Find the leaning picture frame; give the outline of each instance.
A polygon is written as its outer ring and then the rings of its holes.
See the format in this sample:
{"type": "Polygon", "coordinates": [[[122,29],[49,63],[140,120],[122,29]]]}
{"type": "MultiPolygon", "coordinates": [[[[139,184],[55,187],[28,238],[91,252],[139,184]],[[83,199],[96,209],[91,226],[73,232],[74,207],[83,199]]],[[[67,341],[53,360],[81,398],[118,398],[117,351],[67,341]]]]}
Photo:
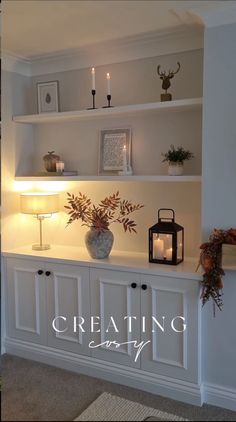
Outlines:
{"type": "Polygon", "coordinates": [[[56,79],[56,81],[43,82],[37,83],[37,95],[38,109],[38,113],[47,113],[58,112],[59,110],[59,83],[56,79]]]}
{"type": "Polygon", "coordinates": [[[131,144],[132,140],[131,133],[131,128],[119,128],[115,129],[104,129],[100,131],[99,161],[98,166],[98,175],[104,175],[109,174],[118,175],[123,169],[123,151],[124,145],[126,150],[126,159],[129,166],[131,165],[131,144]]]}

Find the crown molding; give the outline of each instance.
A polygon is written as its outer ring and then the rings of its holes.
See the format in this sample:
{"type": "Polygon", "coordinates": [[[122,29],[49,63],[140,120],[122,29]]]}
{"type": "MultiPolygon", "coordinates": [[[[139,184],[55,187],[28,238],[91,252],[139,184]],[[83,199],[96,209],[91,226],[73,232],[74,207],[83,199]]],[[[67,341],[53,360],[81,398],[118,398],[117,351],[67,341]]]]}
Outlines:
{"type": "Polygon", "coordinates": [[[3,54],[3,69],[29,76],[35,76],[85,68],[90,67],[124,62],[158,56],[199,49],[203,48],[203,29],[199,26],[189,27],[185,25],[180,27],[172,29],[171,31],[164,31],[152,32],[104,42],[91,45],[76,49],[63,51],[45,55],[30,57],[30,58],[19,56],[6,50],[3,54]]]}
{"type": "Polygon", "coordinates": [[[195,8],[189,12],[198,16],[203,22],[206,28],[210,28],[220,26],[236,23],[236,3],[232,4],[225,4],[224,6],[220,6],[217,8],[211,11],[206,11],[200,9],[202,8],[195,8]]]}
{"type": "Polygon", "coordinates": [[[186,6],[181,5],[179,6],[177,5],[173,11],[182,23],[192,22],[198,23],[204,25],[205,28],[209,28],[226,25],[236,23],[236,1],[225,1],[220,4],[215,4],[210,10],[207,5],[203,2],[199,2],[199,5],[186,10],[186,6]]]}
{"type": "Polygon", "coordinates": [[[24,57],[15,54],[9,51],[3,49],[1,55],[2,69],[6,71],[17,73],[26,76],[31,76],[31,61],[24,57]]]}
{"type": "Polygon", "coordinates": [[[192,29],[186,28],[176,29],[169,31],[153,32],[106,42],[94,44],[86,47],[61,52],[53,54],[34,57],[31,58],[31,72],[32,76],[66,71],[85,68],[93,66],[98,66],[129,61],[151,57],[177,53],[180,52],[203,48],[203,30],[199,27],[192,29]]]}

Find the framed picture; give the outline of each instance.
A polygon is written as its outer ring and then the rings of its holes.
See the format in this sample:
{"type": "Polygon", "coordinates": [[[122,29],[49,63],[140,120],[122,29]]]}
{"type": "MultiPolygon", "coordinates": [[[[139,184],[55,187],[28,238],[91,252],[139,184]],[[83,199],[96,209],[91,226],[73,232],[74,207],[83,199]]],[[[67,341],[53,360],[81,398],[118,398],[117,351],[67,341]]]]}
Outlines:
{"type": "Polygon", "coordinates": [[[124,150],[126,151],[125,158],[128,165],[131,165],[131,129],[127,128],[123,129],[111,129],[101,130],[100,135],[100,143],[99,166],[99,174],[117,174],[123,170],[124,150]]]}
{"type": "Polygon", "coordinates": [[[38,83],[37,85],[37,89],[38,109],[38,113],[42,113],[57,112],[59,111],[59,82],[57,81],[51,81],[49,82],[38,83]]]}

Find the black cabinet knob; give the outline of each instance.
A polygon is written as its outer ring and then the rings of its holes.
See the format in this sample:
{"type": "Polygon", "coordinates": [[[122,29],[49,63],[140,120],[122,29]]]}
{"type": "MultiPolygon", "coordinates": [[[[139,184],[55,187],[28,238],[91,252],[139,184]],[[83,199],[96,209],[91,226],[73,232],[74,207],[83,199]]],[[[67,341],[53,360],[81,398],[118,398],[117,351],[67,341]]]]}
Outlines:
{"type": "Polygon", "coordinates": [[[134,290],[137,286],[137,283],[133,282],[131,285],[131,286],[134,290]]]}
{"type": "Polygon", "coordinates": [[[43,274],[43,270],[38,270],[37,274],[38,272],[38,275],[42,275],[43,274]]]}
{"type": "Polygon", "coordinates": [[[147,290],[147,285],[146,284],[142,284],[141,288],[143,289],[141,290],[145,290],[143,291],[147,290]]]}
{"type": "Polygon", "coordinates": [[[51,272],[50,271],[46,271],[45,273],[47,277],[51,275],[51,272]]]}

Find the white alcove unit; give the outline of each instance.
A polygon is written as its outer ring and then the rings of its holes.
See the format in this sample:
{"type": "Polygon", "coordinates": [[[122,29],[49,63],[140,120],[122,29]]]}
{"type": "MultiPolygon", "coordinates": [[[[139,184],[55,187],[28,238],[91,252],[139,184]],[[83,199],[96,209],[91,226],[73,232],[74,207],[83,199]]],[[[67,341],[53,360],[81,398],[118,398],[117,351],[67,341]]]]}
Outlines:
{"type": "Polygon", "coordinates": [[[30,359],[34,359],[78,372],[139,388],[150,392],[159,394],[198,405],[202,405],[199,342],[201,333],[199,301],[199,282],[202,276],[194,272],[196,263],[191,261],[181,264],[182,268],[148,264],[142,254],[130,255],[119,253],[114,254],[110,260],[92,260],[84,249],[70,248],[56,246],[49,252],[36,253],[28,248],[21,248],[4,253],[4,266],[6,274],[4,286],[6,301],[6,336],[4,342],[7,352],[30,359]],[[111,315],[118,329],[108,328],[111,315]],[[134,316],[131,328],[124,316],[134,316]],[[91,317],[95,317],[94,333],[91,329],[91,317]],[[144,346],[142,352],[137,355],[138,347],[143,342],[144,346]],[[183,320],[176,317],[181,315],[188,327],[184,331],[183,320]],[[83,317],[84,332],[78,328],[83,317]],[[106,341],[116,342],[108,348],[106,341]],[[53,329],[53,320],[56,327],[60,333],[53,329]],[[154,318],[160,325],[151,322],[154,318]],[[75,331],[74,316],[77,324],[75,331]]]}
{"type": "MultiPolygon", "coordinates": [[[[36,114],[35,83],[47,80],[48,75],[35,76],[28,81],[19,81],[10,102],[4,146],[6,159],[4,171],[9,177],[5,178],[4,187],[6,202],[4,206],[4,293],[6,300],[6,329],[4,344],[6,352],[109,380],[198,405],[202,404],[200,339],[201,335],[200,300],[200,286],[201,274],[195,272],[201,235],[202,127],[202,50],[195,50],[163,57],[152,57],[132,62],[111,64],[110,69],[113,79],[113,109],[102,109],[104,98],[98,89],[97,110],[87,110],[91,100],[86,77],[88,69],[60,72],[49,77],[60,81],[61,112],[49,114],[36,114]],[[121,197],[145,205],[134,217],[139,232],[133,236],[124,234],[121,227],[112,227],[115,240],[111,255],[108,260],[93,261],[83,247],[86,229],[77,222],[65,229],[68,216],[65,212],[66,192],[74,193],[83,192],[96,202],[119,189],[121,197]],[[185,261],[177,266],[158,265],[148,263],[148,229],[156,222],[158,208],[175,209],[177,222],[185,227],[185,261]],[[132,128],[132,158],[133,176],[98,175],[99,137],[101,129],[132,128]],[[34,189],[60,192],[60,213],[44,223],[45,242],[49,240],[53,247],[47,252],[33,252],[30,245],[38,234],[33,217],[20,215],[19,192],[34,189]],[[173,84],[173,102],[159,102],[161,87],[155,68],[161,59],[166,66],[180,59],[183,70],[173,84]],[[194,153],[194,159],[186,164],[183,176],[169,176],[161,154],[166,152],[171,144],[182,146],[194,153]],[[43,156],[54,149],[65,163],[67,170],[78,170],[78,176],[43,176],[43,156]],[[121,330],[112,337],[122,346],[118,348],[88,348],[90,340],[101,343],[107,340],[106,324],[112,313],[121,330]],[[189,325],[185,333],[175,333],[171,327],[171,322],[176,315],[182,315],[189,325]],[[69,323],[64,332],[56,333],[51,326],[56,315],[67,315],[69,323]],[[94,315],[100,316],[103,322],[100,333],[89,334],[89,318],[94,315]],[[85,318],[85,333],[74,333],[71,321],[74,315],[85,318]],[[152,332],[151,318],[162,321],[163,313],[166,317],[166,332],[152,332]],[[137,317],[131,334],[122,316],[131,314],[137,317]],[[136,352],[130,341],[148,342],[136,360],[136,352]],[[17,107],[14,101],[19,84],[22,88],[21,106],[17,107]],[[143,316],[147,322],[144,333],[141,328],[143,316]],[[27,97],[30,101],[26,108],[23,104],[27,97]],[[7,204],[13,212],[8,215],[7,204]]],[[[95,71],[101,81],[107,66],[101,66],[95,71]]],[[[11,87],[13,76],[6,80],[11,87]]]]}

